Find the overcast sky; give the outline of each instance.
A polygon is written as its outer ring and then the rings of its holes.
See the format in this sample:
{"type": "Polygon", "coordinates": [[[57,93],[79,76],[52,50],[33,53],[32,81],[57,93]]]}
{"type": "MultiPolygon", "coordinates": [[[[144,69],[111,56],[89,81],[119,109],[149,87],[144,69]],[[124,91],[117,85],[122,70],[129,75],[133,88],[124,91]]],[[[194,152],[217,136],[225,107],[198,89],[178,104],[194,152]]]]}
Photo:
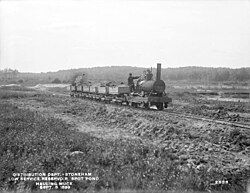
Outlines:
{"type": "Polygon", "coordinates": [[[157,62],[161,62],[164,68],[171,67],[196,66],[213,67],[229,67],[233,68],[250,67],[250,0],[1,0],[0,5],[0,40],[1,52],[0,69],[9,68],[17,69],[22,72],[40,72],[55,71],[63,69],[78,68],[100,66],[125,65],[143,67],[155,67],[157,62]]]}

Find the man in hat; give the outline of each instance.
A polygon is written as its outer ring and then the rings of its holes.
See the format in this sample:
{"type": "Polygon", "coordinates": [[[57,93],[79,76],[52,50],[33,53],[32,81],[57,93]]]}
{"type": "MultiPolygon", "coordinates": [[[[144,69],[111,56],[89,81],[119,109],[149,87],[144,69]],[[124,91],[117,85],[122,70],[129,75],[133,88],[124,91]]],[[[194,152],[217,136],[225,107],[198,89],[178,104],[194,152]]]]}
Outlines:
{"type": "Polygon", "coordinates": [[[152,72],[148,69],[147,68],[146,75],[146,79],[147,81],[152,80],[153,76],[152,72]]]}
{"type": "Polygon", "coordinates": [[[129,73],[128,81],[128,85],[130,88],[130,92],[132,92],[136,89],[135,88],[133,80],[136,79],[137,79],[141,76],[137,76],[133,77],[132,74],[133,73],[129,73]]]}

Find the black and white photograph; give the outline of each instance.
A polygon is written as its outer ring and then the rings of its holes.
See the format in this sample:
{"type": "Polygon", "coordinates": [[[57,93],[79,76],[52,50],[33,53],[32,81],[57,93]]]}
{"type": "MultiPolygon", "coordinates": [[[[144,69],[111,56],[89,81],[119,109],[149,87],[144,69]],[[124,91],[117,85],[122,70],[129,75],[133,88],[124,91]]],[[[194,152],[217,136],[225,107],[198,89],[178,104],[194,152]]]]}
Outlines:
{"type": "Polygon", "coordinates": [[[250,0],[0,0],[0,193],[195,193],[250,193],[250,0]]]}

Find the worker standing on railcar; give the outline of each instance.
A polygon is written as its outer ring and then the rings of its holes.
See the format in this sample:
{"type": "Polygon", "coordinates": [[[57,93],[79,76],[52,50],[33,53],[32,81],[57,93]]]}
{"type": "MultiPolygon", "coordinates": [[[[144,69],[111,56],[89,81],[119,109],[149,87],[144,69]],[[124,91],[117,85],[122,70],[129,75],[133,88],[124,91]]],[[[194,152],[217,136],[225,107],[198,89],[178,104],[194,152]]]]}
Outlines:
{"type": "Polygon", "coordinates": [[[145,80],[146,78],[146,81],[152,80],[153,76],[152,72],[148,69],[146,72],[145,78],[146,76],[145,80]]]}
{"type": "Polygon", "coordinates": [[[133,77],[132,74],[133,73],[129,73],[128,81],[128,85],[130,88],[130,92],[132,92],[136,89],[135,88],[133,80],[136,79],[137,79],[141,76],[137,76],[133,77]]]}

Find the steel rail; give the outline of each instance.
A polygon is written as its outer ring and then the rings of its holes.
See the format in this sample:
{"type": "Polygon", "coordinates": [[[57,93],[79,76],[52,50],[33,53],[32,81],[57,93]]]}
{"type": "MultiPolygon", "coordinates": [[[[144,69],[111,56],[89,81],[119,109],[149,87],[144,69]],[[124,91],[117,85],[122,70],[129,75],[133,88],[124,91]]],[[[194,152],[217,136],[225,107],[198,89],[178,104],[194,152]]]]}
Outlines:
{"type": "Polygon", "coordinates": [[[167,113],[171,115],[179,116],[185,118],[200,120],[210,122],[217,123],[219,124],[232,126],[237,127],[248,129],[250,129],[250,125],[248,124],[234,123],[227,121],[212,119],[201,117],[200,117],[193,115],[186,115],[181,113],[175,112],[162,111],[165,113],[167,113]]]}
{"type": "MultiPolygon", "coordinates": [[[[157,111],[160,113],[166,113],[173,116],[178,116],[184,118],[199,120],[204,121],[211,122],[219,124],[226,125],[234,127],[237,127],[245,129],[250,129],[250,124],[233,123],[228,121],[219,120],[206,118],[204,117],[200,117],[193,115],[187,115],[182,113],[174,112],[169,112],[166,110],[162,110],[164,111],[157,111]]],[[[124,107],[127,107],[139,110],[153,111],[156,112],[156,111],[152,109],[140,108],[136,108],[129,105],[124,105],[124,107]]],[[[120,106],[122,106],[115,103],[110,103],[111,105],[120,106]]],[[[93,99],[89,99],[89,100],[98,102],[97,101],[93,99]]],[[[84,98],[80,97],[78,97],[82,99],[84,98]]],[[[60,95],[64,95],[65,96],[64,94],[60,94],[60,95]]],[[[76,98],[78,98],[77,96],[76,98]]],[[[87,99],[89,98],[85,98],[87,99]]]]}

